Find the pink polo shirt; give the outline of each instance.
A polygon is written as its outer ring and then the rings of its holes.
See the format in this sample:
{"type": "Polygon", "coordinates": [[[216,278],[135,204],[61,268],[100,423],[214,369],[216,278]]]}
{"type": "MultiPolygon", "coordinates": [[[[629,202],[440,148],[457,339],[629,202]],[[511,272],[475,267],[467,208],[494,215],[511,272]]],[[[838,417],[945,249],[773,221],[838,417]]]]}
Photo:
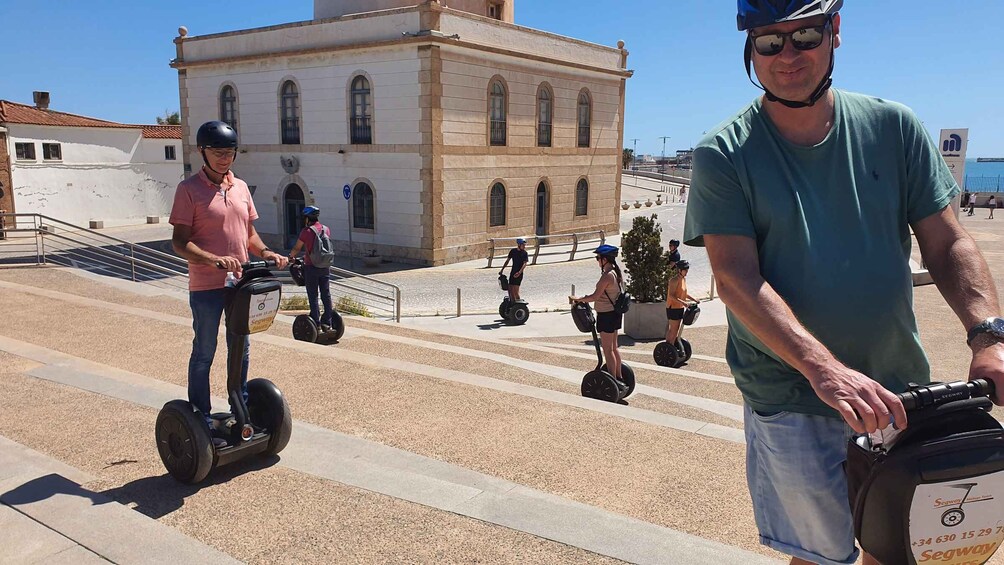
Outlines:
{"type": "MultiPolygon", "coordinates": [[[[201,168],[199,173],[181,182],[177,188],[169,221],[173,225],[186,225],[192,228],[191,241],[201,249],[216,256],[232,256],[245,263],[248,259],[249,234],[252,222],[259,218],[247,184],[229,172],[220,185],[213,184],[201,168]]],[[[225,286],[226,272],[211,265],[194,264],[189,262],[189,290],[194,291],[218,289],[225,286]]]]}

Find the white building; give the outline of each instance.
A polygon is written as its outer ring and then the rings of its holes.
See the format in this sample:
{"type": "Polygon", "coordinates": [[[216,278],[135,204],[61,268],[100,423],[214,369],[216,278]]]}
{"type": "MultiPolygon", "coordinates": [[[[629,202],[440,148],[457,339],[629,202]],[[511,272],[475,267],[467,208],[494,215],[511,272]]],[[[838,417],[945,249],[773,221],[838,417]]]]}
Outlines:
{"type": "Polygon", "coordinates": [[[441,264],[485,256],[488,238],[618,229],[621,157],[627,52],[622,45],[607,47],[514,25],[514,0],[315,0],[314,20],[192,38],[184,27],[175,43],[187,172],[203,165],[193,140],[200,124],[219,118],[236,126],[242,148],[233,170],[254,188],[259,233],[274,247],[287,246],[301,226],[299,212],[306,203],[319,206],[337,244],[347,249],[350,225],[357,254],[376,250],[382,256],[423,264],[441,264]],[[351,202],[343,199],[343,185],[352,188],[351,202]]]}
{"type": "Polygon", "coordinates": [[[36,91],[34,107],[0,99],[0,210],[22,213],[37,213],[85,227],[92,221],[115,223],[143,223],[148,217],[169,215],[176,185],[183,179],[181,126],[129,125],[50,110],[48,93],[36,91]]]}

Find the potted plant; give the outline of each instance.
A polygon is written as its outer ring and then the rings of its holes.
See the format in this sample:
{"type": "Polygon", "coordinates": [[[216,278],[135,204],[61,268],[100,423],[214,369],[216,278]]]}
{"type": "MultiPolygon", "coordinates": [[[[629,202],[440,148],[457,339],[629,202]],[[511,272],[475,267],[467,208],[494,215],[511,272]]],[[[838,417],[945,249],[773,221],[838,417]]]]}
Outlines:
{"type": "Polygon", "coordinates": [[[640,208],[642,206],[641,202],[636,200],[634,204],[635,209],[636,208],[640,208]]]}
{"type": "Polygon", "coordinates": [[[652,200],[649,198],[648,198],[645,203],[646,208],[647,207],[651,207],[653,204],[652,200]]]}
{"type": "Polygon", "coordinates": [[[630,206],[627,202],[623,202],[622,204],[622,208],[623,210],[627,210],[631,207],[630,206]]]}
{"type": "Polygon", "coordinates": [[[656,205],[660,205],[662,204],[661,193],[659,194],[657,194],[657,198],[655,202],[656,205]]]}
{"type": "Polygon", "coordinates": [[[626,291],[632,296],[633,301],[629,311],[624,315],[624,333],[635,339],[649,339],[664,338],[667,326],[667,322],[664,305],[669,265],[668,256],[664,251],[661,241],[662,229],[658,222],[658,216],[653,213],[650,217],[640,216],[633,219],[631,230],[624,234],[621,242],[624,267],[627,278],[626,291]]]}
{"type": "Polygon", "coordinates": [[[363,262],[364,266],[371,268],[376,267],[380,265],[382,261],[382,257],[378,255],[377,250],[372,248],[367,255],[362,257],[363,262]]]}

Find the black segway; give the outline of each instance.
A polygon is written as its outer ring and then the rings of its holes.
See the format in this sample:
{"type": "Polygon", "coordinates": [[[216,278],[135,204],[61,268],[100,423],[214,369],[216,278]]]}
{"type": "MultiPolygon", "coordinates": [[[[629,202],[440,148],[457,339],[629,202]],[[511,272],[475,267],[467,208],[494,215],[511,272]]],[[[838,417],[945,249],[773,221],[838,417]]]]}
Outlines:
{"type": "MultiPolygon", "coordinates": [[[[307,314],[301,314],[295,317],[292,326],[292,332],[295,340],[317,343],[330,344],[336,342],[344,335],[345,327],[343,319],[337,311],[332,308],[332,323],[328,332],[323,332],[317,323],[307,314]]],[[[296,258],[288,264],[291,277],[298,286],[305,286],[304,263],[303,258],[296,258]]]]}
{"type": "Polygon", "coordinates": [[[862,549],[886,565],[914,565],[918,563],[963,563],[982,564],[989,560],[1004,541],[1004,427],[989,413],[992,409],[993,381],[978,379],[969,382],[935,383],[925,386],[911,385],[910,390],[898,396],[908,413],[908,427],[901,431],[888,429],[872,434],[856,435],[849,440],[846,464],[849,498],[854,520],[854,531],[862,549]]]}
{"type": "MultiPolygon", "coordinates": [[[[520,325],[525,324],[528,319],[530,314],[528,304],[525,300],[512,301],[508,295],[506,295],[499,307],[499,314],[509,325],[520,325]]],[[[499,287],[504,291],[508,291],[508,278],[503,274],[499,274],[499,287]]]]}
{"type": "Polygon", "coordinates": [[[625,362],[621,364],[622,381],[618,381],[608,370],[604,361],[599,339],[595,327],[595,318],[591,307],[587,303],[575,302],[571,310],[573,321],[580,332],[592,334],[594,344],[598,360],[596,368],[585,375],[581,384],[581,394],[585,397],[616,403],[631,395],[635,388],[635,376],[632,369],[625,362]]]}
{"type": "Polygon", "coordinates": [[[197,483],[203,480],[213,469],[256,454],[270,456],[278,453],[289,443],[292,427],[292,420],[288,405],[280,390],[269,380],[260,378],[247,381],[247,403],[241,389],[241,380],[244,345],[250,334],[266,331],[271,325],[279,308],[282,284],[268,270],[275,262],[258,261],[241,264],[243,275],[236,285],[227,289],[226,328],[236,338],[228,353],[227,387],[231,413],[211,413],[214,434],[227,440],[225,445],[216,448],[204,415],[187,401],[173,400],[165,404],[158,415],[155,432],[158,451],[166,469],[176,479],[184,483],[197,483]]]}
{"type": "Polygon", "coordinates": [[[692,347],[689,341],[682,337],[684,327],[691,325],[698,319],[700,312],[700,308],[698,304],[691,304],[685,309],[679,335],[674,346],[665,341],[657,344],[653,352],[653,356],[656,363],[661,366],[677,368],[688,362],[692,355],[692,347]]]}

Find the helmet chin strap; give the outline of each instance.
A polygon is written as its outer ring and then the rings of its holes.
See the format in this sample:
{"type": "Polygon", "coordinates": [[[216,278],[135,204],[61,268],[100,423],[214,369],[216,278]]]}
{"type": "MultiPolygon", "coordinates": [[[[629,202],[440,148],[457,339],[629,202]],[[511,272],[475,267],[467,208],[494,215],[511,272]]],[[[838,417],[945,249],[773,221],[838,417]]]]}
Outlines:
{"type": "Polygon", "coordinates": [[[204,166],[213,172],[224,177],[232,170],[232,165],[236,160],[236,152],[234,158],[231,162],[231,167],[224,172],[220,172],[215,170],[209,163],[209,161],[206,155],[205,148],[201,148],[200,151],[204,161],[204,166]]]}
{"type": "Polygon", "coordinates": [[[751,38],[747,35],[744,58],[747,75],[751,83],[765,92],[765,96],[769,101],[776,102],[790,108],[803,108],[812,106],[828,91],[832,84],[832,74],[834,67],[834,57],[835,51],[832,31],[831,33],[830,58],[829,67],[824,77],[810,96],[808,102],[787,100],[780,98],[752,79],[751,64],[753,47],[751,38]]]}

